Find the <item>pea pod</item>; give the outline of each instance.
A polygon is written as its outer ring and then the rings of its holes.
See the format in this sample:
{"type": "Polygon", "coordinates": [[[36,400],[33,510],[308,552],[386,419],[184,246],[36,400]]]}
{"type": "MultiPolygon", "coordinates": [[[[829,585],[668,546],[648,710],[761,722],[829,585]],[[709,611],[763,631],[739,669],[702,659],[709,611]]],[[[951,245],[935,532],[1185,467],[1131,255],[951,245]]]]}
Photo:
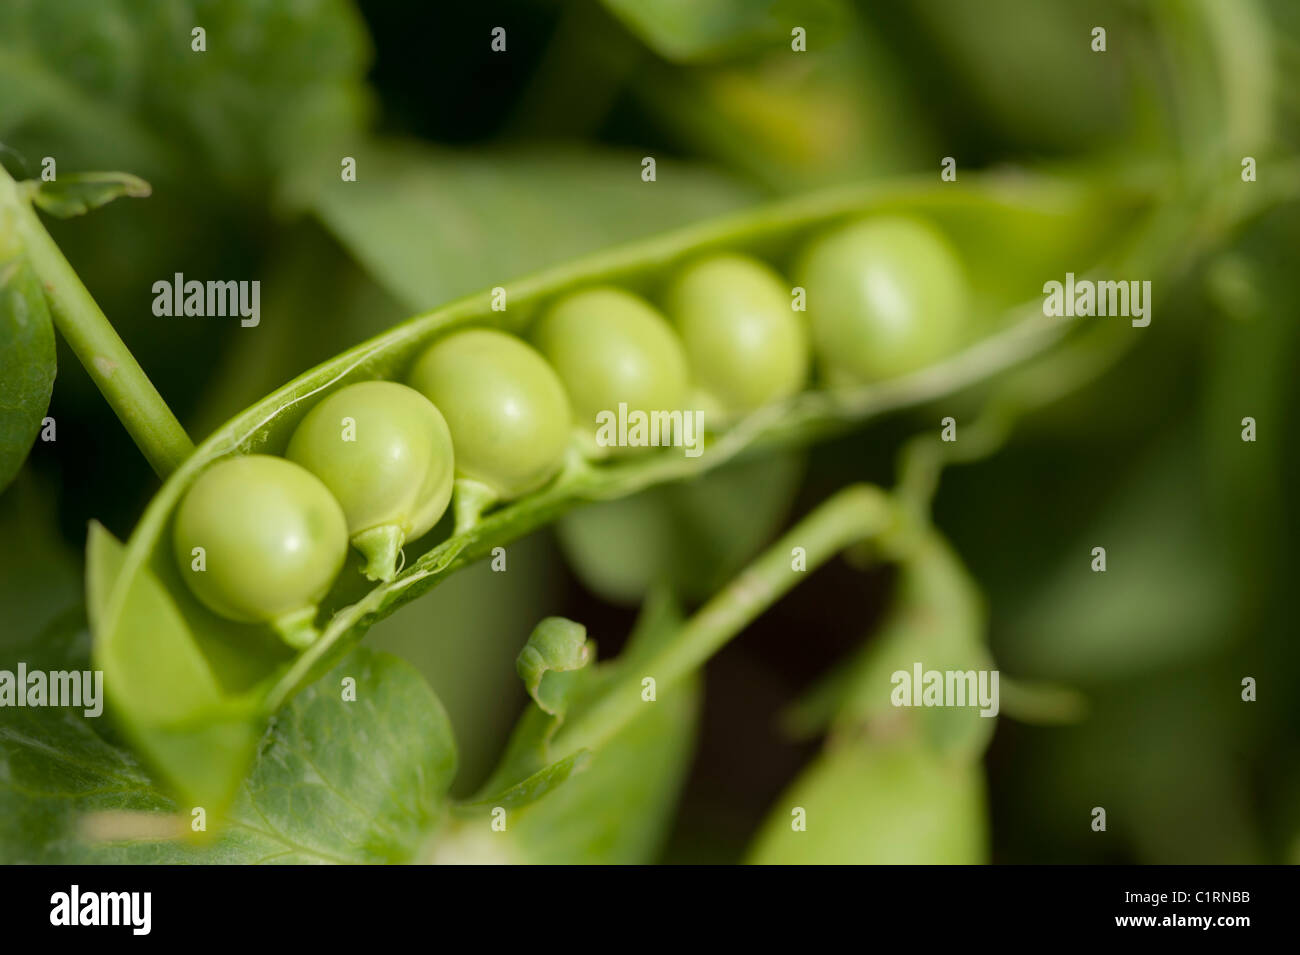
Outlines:
{"type": "Polygon", "coordinates": [[[114,566],[95,567],[104,549],[90,549],[91,572],[102,581],[92,594],[96,660],[104,668],[109,699],[140,750],[179,788],[219,801],[224,787],[191,778],[175,754],[190,732],[204,723],[213,701],[191,704],[190,688],[153,667],[141,651],[129,651],[143,602],[132,595],[148,591],[148,606],[168,608],[147,623],[154,642],[205,662],[221,699],[238,700],[253,729],[296,691],[324,672],[357,642],[370,624],[435,586],[449,574],[587,500],[616,498],[651,485],[704,473],[737,456],[847,428],[880,414],[952,393],[1050,347],[1068,327],[1041,316],[1041,285],[1045,278],[1105,262],[1104,251],[1151,207],[1142,188],[1050,178],[981,178],[971,175],[957,189],[931,178],[893,181],[819,194],[707,222],[607,251],[508,284],[443,305],[321,364],[241,413],[206,439],[156,494],[114,566]],[[830,391],[817,386],[761,408],[708,439],[700,456],[687,456],[677,447],[591,465],[572,455],[566,468],[547,483],[457,528],[452,536],[407,556],[406,568],[390,580],[371,586],[360,573],[343,572],[319,605],[320,638],[297,655],[267,639],[264,628],[219,618],[190,593],[172,553],[171,534],[177,508],[194,482],[213,464],[233,455],[283,454],[296,427],[319,402],[348,385],[371,380],[408,381],[415,363],[431,346],[458,331],[484,327],[524,337],[546,309],[569,294],[609,284],[658,304],[673,279],[687,264],[713,254],[747,255],[786,275],[799,252],[826,231],[875,215],[913,215],[945,235],[960,255],[970,280],[969,309],[954,354],[935,367],[874,384],[830,391]]]}
{"type": "Polygon", "coordinates": [[[988,843],[982,758],[997,722],[972,699],[965,705],[902,708],[895,697],[896,675],[919,665],[927,670],[953,672],[991,671],[993,664],[984,641],[985,617],[976,586],[959,559],[933,529],[921,533],[901,558],[898,592],[890,618],[854,659],[837,668],[793,713],[787,724],[797,730],[815,730],[829,724],[829,735],[823,750],[774,805],[750,852],[755,863],[882,864],[966,864],[984,861],[988,843]]]}

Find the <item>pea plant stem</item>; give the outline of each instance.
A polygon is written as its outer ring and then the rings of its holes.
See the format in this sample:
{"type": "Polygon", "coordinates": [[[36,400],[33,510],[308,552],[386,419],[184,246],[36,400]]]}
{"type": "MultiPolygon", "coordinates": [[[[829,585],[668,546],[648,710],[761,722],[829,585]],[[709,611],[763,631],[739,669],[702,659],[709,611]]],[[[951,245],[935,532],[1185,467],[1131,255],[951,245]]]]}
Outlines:
{"type": "Polygon", "coordinates": [[[582,749],[598,750],[649,705],[642,698],[642,679],[653,676],[657,693],[670,692],[673,686],[700,666],[732,638],[803,579],[806,573],[793,567],[794,548],[803,548],[807,571],[811,571],[851,545],[898,530],[897,509],[892,498],[878,487],[855,485],[838,492],[792,528],[685,623],[670,644],[634,672],[625,673],[597,698],[578,710],[558,732],[549,752],[555,761],[582,749]]]}
{"type": "Polygon", "coordinates": [[[13,222],[24,252],[41,282],[56,326],[158,476],[164,479],[190,455],[194,447],[185,431],[43,226],[31,205],[5,171],[0,169],[0,201],[10,206],[13,222]]]}

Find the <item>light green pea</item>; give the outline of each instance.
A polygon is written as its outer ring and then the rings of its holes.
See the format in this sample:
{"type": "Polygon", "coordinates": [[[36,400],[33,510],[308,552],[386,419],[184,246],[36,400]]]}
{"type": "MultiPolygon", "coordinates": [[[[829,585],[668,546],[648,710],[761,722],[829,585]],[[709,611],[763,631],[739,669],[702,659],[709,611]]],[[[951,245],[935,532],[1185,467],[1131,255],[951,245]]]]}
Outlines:
{"type": "Polygon", "coordinates": [[[540,350],[554,366],[568,393],[578,427],[585,433],[595,433],[600,414],[618,414],[620,404],[627,404],[627,412],[668,412],[685,410],[688,376],[682,345],[663,316],[644,300],[622,289],[598,286],[561,299],[540,319],[532,335],[540,350]]]}
{"type": "Polygon", "coordinates": [[[420,392],[399,383],[372,381],[346,386],[318,403],[301,421],[290,441],[285,455],[321,479],[342,506],[353,545],[367,557],[366,575],[373,580],[391,580],[403,545],[428,533],[443,515],[451,498],[454,474],[453,442],[445,420],[437,408],[420,392]]]}
{"type": "Polygon", "coordinates": [[[831,384],[866,383],[914,371],[950,354],[959,344],[968,309],[968,291],[960,262],[949,241],[928,224],[903,217],[878,217],[847,225],[815,240],[802,256],[795,270],[796,282],[805,289],[815,352],[831,384]]]}
{"type": "Polygon", "coordinates": [[[347,524],[340,506],[321,481],[299,465],[273,456],[252,455],[227,459],[209,468],[193,483],[177,511],[173,531],[174,552],[182,574],[195,596],[212,611],[234,621],[271,623],[290,644],[302,646],[316,637],[312,625],[317,607],[341,569],[347,553],[347,524]]]}
{"type": "Polygon", "coordinates": [[[486,488],[494,497],[506,501],[539,488],[561,468],[571,435],[571,417],[564,390],[556,374],[537,351],[515,337],[496,330],[476,329],[455,333],[433,344],[416,363],[409,383],[433,402],[445,418],[454,443],[457,474],[486,488]]]}
{"type": "Polygon", "coordinates": [[[671,284],[665,296],[666,312],[682,336],[693,382],[727,417],[740,414],[799,392],[806,381],[809,357],[808,337],[801,315],[792,309],[790,289],[768,266],[750,257],[728,254],[707,258],[684,269],[671,284]]]}

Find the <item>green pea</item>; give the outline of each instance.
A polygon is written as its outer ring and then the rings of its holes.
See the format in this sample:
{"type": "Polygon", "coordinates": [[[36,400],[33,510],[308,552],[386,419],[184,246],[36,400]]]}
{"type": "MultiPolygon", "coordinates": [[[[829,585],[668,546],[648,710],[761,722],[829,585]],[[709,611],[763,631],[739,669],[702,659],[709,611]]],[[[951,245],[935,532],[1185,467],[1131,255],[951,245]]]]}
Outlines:
{"type": "Polygon", "coordinates": [[[796,280],[806,291],[815,352],[831,384],[864,383],[914,371],[952,352],[959,342],[967,308],[968,290],[957,254],[943,235],[920,221],[899,217],[878,217],[845,226],[819,238],[805,251],[796,269],[796,280]]]}
{"type": "Polygon", "coordinates": [[[312,626],[317,606],[342,568],[347,552],[347,524],[340,506],[323,483],[304,468],[284,459],[259,454],[224,460],[205,471],[192,485],[178,509],[173,530],[174,552],[182,574],[195,596],[212,611],[234,621],[271,623],[291,645],[304,646],[316,637],[312,626]]]}
{"type": "Polygon", "coordinates": [[[496,498],[509,500],[542,486],[561,467],[571,434],[571,416],[563,388],[555,373],[538,352],[514,336],[491,329],[474,329],[453,334],[433,344],[416,363],[409,383],[433,402],[446,419],[455,448],[456,472],[460,477],[484,486],[496,498]]]}
{"type": "Polygon", "coordinates": [[[806,381],[809,356],[808,338],[801,316],[792,309],[790,287],[763,263],[743,255],[726,254],[704,259],[680,272],[665,295],[667,313],[682,336],[693,379],[709,401],[729,418],[799,392],[806,381]]]}
{"type": "Polygon", "coordinates": [[[685,410],[688,380],[686,360],[679,340],[663,316],[644,300],[628,292],[613,287],[598,287],[573,294],[557,302],[540,320],[533,333],[537,345],[555,367],[567,391],[580,430],[586,435],[597,431],[597,416],[603,412],[618,414],[619,404],[627,404],[628,413],[685,410]]]}
{"type": "Polygon", "coordinates": [[[367,557],[366,576],[374,581],[393,578],[403,543],[423,536],[439,521],[450,501],[454,477],[453,442],[445,420],[437,408],[419,392],[402,384],[375,380],[347,386],[321,401],[301,421],[290,440],[285,456],[319,477],[342,506],[353,545],[367,557]]]}

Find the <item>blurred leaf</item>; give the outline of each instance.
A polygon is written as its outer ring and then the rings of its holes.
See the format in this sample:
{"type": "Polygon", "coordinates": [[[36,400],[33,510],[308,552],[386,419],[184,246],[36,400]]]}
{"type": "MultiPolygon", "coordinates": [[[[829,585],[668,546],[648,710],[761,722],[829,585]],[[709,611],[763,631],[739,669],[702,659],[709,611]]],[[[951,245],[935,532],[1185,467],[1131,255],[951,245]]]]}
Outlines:
{"type": "Polygon", "coordinates": [[[789,51],[794,26],[807,30],[810,44],[832,42],[844,17],[844,5],[836,0],[604,0],[605,5],[660,56],[677,61],[697,60],[744,52],[753,48],[782,44],[789,51]]]}
{"type": "MultiPolygon", "coordinates": [[[[105,740],[80,709],[55,707],[7,709],[0,725],[0,861],[7,863],[349,863],[410,861],[437,820],[455,767],[455,750],[447,717],[419,676],[393,657],[358,649],[327,677],[295,698],[275,719],[260,744],[258,759],[224,822],[207,806],[207,834],[193,833],[191,807],[171,802],[130,753],[105,740]],[[356,700],[344,703],[339,688],[344,677],[356,680],[356,700]]],[[[73,615],[42,636],[42,667],[83,669],[90,644],[84,620],[73,615]]]]}
{"type": "Polygon", "coordinates": [[[683,67],[670,64],[647,64],[644,79],[632,84],[632,90],[660,122],[700,152],[753,177],[777,193],[793,193],[836,183],[938,164],[929,118],[917,110],[891,50],[854,21],[833,44],[810,30],[808,52],[792,55],[788,42],[739,60],[714,65],[683,67]]]}
{"type": "Polygon", "coordinates": [[[1020,608],[1012,608],[998,630],[998,658],[1018,675],[1070,682],[1092,682],[1181,665],[1222,646],[1233,633],[1232,617],[1238,597],[1231,578],[1224,574],[1218,544],[1210,526],[1192,516],[1206,513],[1203,478],[1195,465],[1191,437],[1185,429],[1167,435],[1114,497],[1112,503],[1082,539],[1074,539],[1020,608]],[[1091,571],[1093,547],[1106,549],[1106,572],[1091,571]]]}
{"type": "Polygon", "coordinates": [[[566,514],[557,524],[557,534],[567,560],[586,586],[606,600],[628,604],[640,602],[657,583],[670,583],[684,598],[701,599],[709,595],[744,565],[778,529],[788,514],[804,470],[804,458],[800,453],[788,452],[738,461],[696,479],[652,489],[631,497],[594,504],[566,514]],[[632,549],[626,545],[631,539],[638,543],[632,549]]]}
{"type": "Polygon", "coordinates": [[[206,435],[235,413],[304,371],[410,317],[408,309],[380,288],[314,220],[303,220],[277,234],[277,240],[260,272],[262,279],[260,322],[253,334],[233,334],[204,390],[195,414],[183,422],[191,435],[206,435]]]}
{"type": "Polygon", "coordinates": [[[1271,701],[1243,704],[1236,670],[1219,661],[1196,672],[1162,675],[1158,680],[1144,674],[1094,690],[1088,720],[1077,726],[1017,734],[1005,749],[1007,779],[995,794],[1000,818],[1017,821],[1000,841],[1007,861],[1035,861],[1051,863],[1130,862],[1141,864],[1247,864],[1282,861],[1283,846],[1268,837],[1257,818],[1260,807],[1287,769],[1274,748],[1264,751],[1269,776],[1251,770],[1246,758],[1260,737],[1260,721],[1279,714],[1271,701]],[[1107,833],[1092,832],[1089,813],[1095,805],[1107,809],[1107,833]]]}
{"type": "MultiPolygon", "coordinates": [[[[223,322],[159,320],[150,310],[149,287],[163,275],[262,279],[264,293],[274,286],[258,272],[262,245],[274,232],[268,201],[277,179],[296,178],[301,157],[341,151],[338,144],[352,142],[370,111],[365,77],[371,54],[364,24],[352,0],[176,0],[158,5],[127,0],[4,0],[0,5],[0,140],[19,160],[22,177],[36,177],[55,159],[59,178],[77,169],[127,168],[153,183],[150,202],[104,209],[93,224],[52,222],[51,234],[175,412],[185,421],[224,368],[210,360],[233,340],[259,336],[261,331],[232,334],[223,322]],[[193,52],[191,30],[206,29],[206,52],[193,52]]],[[[77,424],[95,443],[86,449],[106,472],[131,483],[137,451],[115,437],[111,414],[87,376],[74,368],[60,380],[60,406],[77,409],[77,424]]],[[[83,512],[125,528],[135,506],[100,482],[78,495],[87,502],[83,512]]]]}
{"type": "MultiPolygon", "coordinates": [[[[21,467],[37,437],[50,400],[56,369],[54,332],[46,301],[38,279],[25,257],[20,253],[6,261],[0,261],[0,492],[9,485],[21,467]]],[[[4,226],[5,209],[0,207],[0,227],[4,226]]],[[[0,236],[0,244],[8,237],[0,236]]]]}
{"type": "Polygon", "coordinates": [[[27,643],[48,626],[56,615],[84,599],[79,555],[67,545],[57,532],[58,518],[54,489],[49,482],[40,481],[30,468],[20,475],[10,488],[0,495],[0,571],[0,606],[3,610],[4,624],[0,629],[0,652],[17,643],[27,643]]]}
{"type": "Polygon", "coordinates": [[[954,762],[938,756],[917,739],[866,740],[842,738],[834,741],[775,803],[747,859],[754,864],[973,864],[987,862],[989,836],[985,808],[985,792],[980,763],[954,762]],[[806,831],[795,831],[793,811],[798,808],[806,813],[806,831]]]}
{"type": "MultiPolygon", "coordinates": [[[[1061,150],[1104,148],[1131,136],[1149,90],[1131,76],[1156,58],[1133,4],[1112,0],[1084,5],[1064,0],[1048,0],[1027,5],[1011,0],[985,0],[977,5],[960,0],[919,0],[898,7],[906,21],[907,40],[916,46],[913,55],[923,55],[934,65],[927,77],[940,79],[932,94],[966,101],[962,121],[993,127],[982,131],[980,146],[1001,135],[1020,149],[1061,150]],[[1091,30],[1098,25],[1107,28],[1107,53],[1093,53],[1091,30]]],[[[869,4],[859,3],[869,14],[874,12],[869,4]]]]}
{"type": "Polygon", "coordinates": [[[33,180],[29,183],[32,201],[45,212],[60,218],[67,218],[83,214],[121,197],[148,197],[151,193],[151,186],[139,177],[123,172],[89,172],[62,175],[54,181],[33,180]]]}
{"type": "Polygon", "coordinates": [[[1300,355],[1300,307],[1290,289],[1300,260],[1300,231],[1294,204],[1262,219],[1231,249],[1218,256],[1204,274],[1208,294],[1218,313],[1208,326],[1203,344],[1206,363],[1204,408],[1201,419],[1204,447],[1202,455],[1214,528],[1223,538],[1238,569],[1237,579],[1247,596],[1245,612],[1258,613],[1282,581],[1291,540],[1278,515],[1284,511],[1288,386],[1300,355]],[[1242,418],[1254,418],[1257,438],[1252,442],[1242,441],[1242,418]]]}
{"type": "Polygon", "coordinates": [[[337,166],[320,173],[296,200],[306,203],[379,283],[414,309],[428,308],[463,294],[504,283],[526,273],[627,240],[648,235],[744,205],[751,196],[721,176],[663,157],[654,183],[641,181],[641,155],[613,154],[592,149],[552,149],[510,153],[457,153],[401,142],[371,142],[351,150],[357,161],[357,182],[341,182],[337,166]]]}
{"type": "Polygon", "coordinates": [[[172,179],[194,176],[196,166],[226,183],[249,189],[305,152],[331,144],[358,127],[366,105],[362,81],[369,53],[363,22],[348,0],[301,0],[290,5],[274,0],[177,0],[145,9],[135,1],[61,2],[10,0],[0,6],[0,101],[7,105],[0,123],[0,138],[15,146],[33,142],[61,164],[127,168],[172,179]],[[206,31],[206,51],[193,51],[191,30],[200,27],[206,31]]]}

